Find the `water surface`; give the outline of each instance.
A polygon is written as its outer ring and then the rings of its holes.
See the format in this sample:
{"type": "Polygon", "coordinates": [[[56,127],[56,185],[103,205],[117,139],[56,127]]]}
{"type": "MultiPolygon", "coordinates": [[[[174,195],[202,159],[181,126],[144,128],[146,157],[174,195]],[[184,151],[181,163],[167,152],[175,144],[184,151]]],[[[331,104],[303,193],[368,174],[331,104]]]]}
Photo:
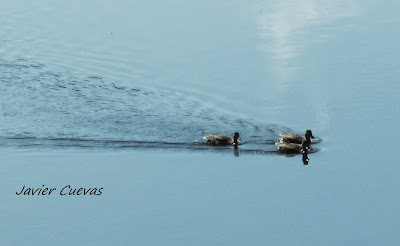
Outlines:
{"type": "Polygon", "coordinates": [[[396,10],[400,7],[397,1],[274,1],[185,2],[151,3],[140,1],[31,2],[22,0],[4,3],[0,11],[0,134],[2,194],[0,210],[2,238],[6,244],[26,245],[25,239],[15,239],[23,227],[26,237],[49,246],[63,239],[65,245],[81,243],[101,245],[117,241],[124,244],[135,242],[141,245],[263,245],[267,244],[342,245],[395,245],[399,232],[398,166],[395,157],[398,137],[399,105],[399,19],[396,10]],[[82,198],[21,198],[14,194],[21,186],[62,185],[67,183],[82,186],[103,185],[107,191],[100,199],[82,198]],[[309,155],[309,165],[304,167],[300,155],[289,158],[277,154],[273,142],[283,130],[301,133],[310,128],[321,141],[315,145],[319,151],[309,155]],[[212,148],[201,143],[203,135],[218,133],[230,135],[239,130],[242,140],[239,158],[232,148],[212,148]]]}

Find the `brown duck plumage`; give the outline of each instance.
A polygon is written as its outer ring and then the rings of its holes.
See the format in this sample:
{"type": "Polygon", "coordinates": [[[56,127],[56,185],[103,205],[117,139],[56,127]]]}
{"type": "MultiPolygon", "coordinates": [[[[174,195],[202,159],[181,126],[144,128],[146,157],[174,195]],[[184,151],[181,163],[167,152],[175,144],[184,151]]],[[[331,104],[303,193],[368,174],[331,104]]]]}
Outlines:
{"type": "Polygon", "coordinates": [[[306,130],[305,135],[303,136],[297,134],[283,133],[280,134],[281,137],[280,142],[302,144],[303,141],[306,140],[310,143],[311,143],[311,139],[309,138],[314,138],[314,137],[311,130],[306,130]]]}
{"type": "Polygon", "coordinates": [[[221,135],[215,135],[205,136],[202,138],[206,140],[206,143],[217,146],[218,145],[232,145],[237,146],[238,142],[238,140],[240,137],[238,132],[235,132],[233,136],[233,139],[227,136],[221,135]]]}

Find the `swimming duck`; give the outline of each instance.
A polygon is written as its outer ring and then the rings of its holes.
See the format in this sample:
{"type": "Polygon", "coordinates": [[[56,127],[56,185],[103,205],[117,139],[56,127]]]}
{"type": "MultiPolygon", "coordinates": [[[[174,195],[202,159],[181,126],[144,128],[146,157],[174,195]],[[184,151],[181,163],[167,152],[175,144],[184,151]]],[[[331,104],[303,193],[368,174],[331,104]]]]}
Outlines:
{"type": "Polygon", "coordinates": [[[240,139],[239,133],[237,132],[235,132],[233,136],[233,139],[227,136],[219,135],[215,135],[205,136],[202,138],[206,140],[206,143],[216,146],[217,145],[232,145],[236,147],[237,147],[238,143],[238,139],[240,139]]]}
{"type": "Polygon", "coordinates": [[[310,143],[311,143],[311,139],[309,138],[314,138],[314,137],[311,130],[307,129],[305,133],[305,136],[297,135],[299,134],[281,133],[280,135],[281,137],[280,142],[294,143],[298,144],[302,144],[303,141],[306,140],[310,143]]]}
{"type": "Polygon", "coordinates": [[[285,142],[276,142],[275,144],[278,148],[278,150],[282,152],[287,154],[290,153],[307,153],[309,149],[309,143],[307,140],[303,140],[302,144],[291,143],[285,142]]]}

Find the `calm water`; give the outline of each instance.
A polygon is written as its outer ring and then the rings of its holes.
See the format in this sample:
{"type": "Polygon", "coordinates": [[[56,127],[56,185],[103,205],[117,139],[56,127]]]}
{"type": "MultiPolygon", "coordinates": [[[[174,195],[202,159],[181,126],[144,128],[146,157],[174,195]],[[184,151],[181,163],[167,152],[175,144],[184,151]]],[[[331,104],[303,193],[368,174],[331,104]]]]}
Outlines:
{"type": "Polygon", "coordinates": [[[396,245],[400,228],[398,166],[396,158],[400,99],[399,30],[398,1],[274,1],[184,2],[152,3],[119,0],[75,3],[47,1],[16,1],[3,3],[0,12],[0,139],[1,163],[0,234],[6,245],[23,245],[35,241],[42,245],[60,244],[107,245],[113,243],[147,245],[344,245],[396,245]],[[309,127],[322,142],[315,144],[317,152],[309,155],[310,163],[304,167],[300,155],[289,158],[278,154],[273,143],[282,131],[304,132],[309,127]],[[81,187],[103,186],[106,192],[100,197],[21,197],[14,194],[24,185],[40,187],[44,184],[53,188],[69,184],[81,187]],[[230,134],[239,130],[242,140],[239,153],[229,148],[213,148],[202,144],[202,135],[217,133],[230,134]],[[22,231],[25,239],[18,236],[22,231]]]}

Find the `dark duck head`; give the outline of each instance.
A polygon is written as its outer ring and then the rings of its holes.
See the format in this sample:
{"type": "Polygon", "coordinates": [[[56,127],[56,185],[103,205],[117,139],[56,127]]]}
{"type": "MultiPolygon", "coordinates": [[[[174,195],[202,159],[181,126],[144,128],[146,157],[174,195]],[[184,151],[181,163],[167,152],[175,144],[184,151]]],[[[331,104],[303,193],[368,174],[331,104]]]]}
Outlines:
{"type": "Polygon", "coordinates": [[[306,140],[309,142],[311,142],[311,139],[309,138],[313,138],[314,140],[314,137],[311,130],[307,129],[309,130],[306,130],[305,135],[306,140]]]}

